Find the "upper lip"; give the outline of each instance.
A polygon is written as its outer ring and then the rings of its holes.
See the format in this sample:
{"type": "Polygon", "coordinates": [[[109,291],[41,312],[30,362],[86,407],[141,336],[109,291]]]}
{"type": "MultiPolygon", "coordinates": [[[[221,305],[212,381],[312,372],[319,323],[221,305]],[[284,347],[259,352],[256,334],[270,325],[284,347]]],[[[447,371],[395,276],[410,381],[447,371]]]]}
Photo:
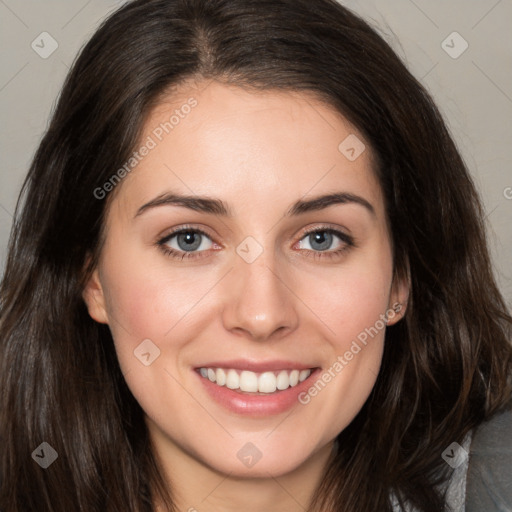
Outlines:
{"type": "Polygon", "coordinates": [[[256,361],[252,360],[236,359],[237,360],[217,361],[213,361],[199,365],[195,368],[225,368],[251,371],[257,373],[268,371],[284,370],[302,370],[316,368],[316,366],[311,364],[305,364],[297,362],[282,360],[256,361]]]}

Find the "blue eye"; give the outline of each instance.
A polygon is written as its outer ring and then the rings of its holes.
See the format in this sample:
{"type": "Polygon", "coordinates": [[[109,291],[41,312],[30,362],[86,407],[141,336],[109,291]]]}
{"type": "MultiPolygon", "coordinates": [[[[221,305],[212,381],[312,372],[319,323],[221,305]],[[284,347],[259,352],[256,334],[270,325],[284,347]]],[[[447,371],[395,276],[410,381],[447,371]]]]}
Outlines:
{"type": "MultiPolygon", "coordinates": [[[[320,258],[333,258],[340,255],[356,245],[352,237],[342,232],[331,228],[323,227],[318,227],[308,231],[299,241],[299,245],[300,249],[305,249],[305,254],[307,257],[320,258]],[[332,248],[333,243],[338,240],[337,248],[332,248]]],[[[203,231],[197,228],[192,228],[184,227],[170,234],[158,241],[158,245],[165,254],[180,260],[205,256],[201,254],[211,249],[214,243],[209,235],[203,231]]]]}
{"type": "Polygon", "coordinates": [[[306,249],[311,256],[315,258],[330,258],[338,256],[356,245],[352,237],[340,231],[330,228],[314,228],[306,233],[299,243],[301,249],[306,249]],[[338,248],[332,248],[333,243],[337,238],[338,242],[338,248]]]}
{"type": "Polygon", "coordinates": [[[164,252],[174,257],[181,259],[186,258],[195,257],[194,252],[202,252],[211,248],[212,242],[210,238],[205,232],[195,228],[184,228],[170,234],[158,242],[164,252]],[[209,240],[210,245],[207,244],[209,240]]]}
{"type": "Polygon", "coordinates": [[[335,237],[336,236],[332,233],[325,230],[323,231],[316,231],[307,235],[307,236],[302,239],[305,240],[309,243],[310,247],[300,247],[312,250],[324,251],[330,248],[335,237]]]}
{"type": "Polygon", "coordinates": [[[210,247],[204,247],[206,238],[209,238],[205,234],[194,231],[189,230],[174,234],[167,242],[172,248],[172,242],[176,243],[177,247],[173,247],[178,250],[189,251],[194,251],[200,249],[204,250],[210,247]]]}

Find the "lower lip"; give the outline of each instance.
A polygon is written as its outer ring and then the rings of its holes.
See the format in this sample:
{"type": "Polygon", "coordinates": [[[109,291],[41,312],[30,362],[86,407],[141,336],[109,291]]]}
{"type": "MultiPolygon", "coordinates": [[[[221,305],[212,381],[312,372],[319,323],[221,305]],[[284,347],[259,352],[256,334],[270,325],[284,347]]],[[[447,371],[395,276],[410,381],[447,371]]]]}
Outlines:
{"type": "Polygon", "coordinates": [[[246,394],[230,389],[225,386],[220,386],[201,376],[198,371],[193,371],[201,381],[207,392],[216,402],[228,410],[241,415],[250,416],[267,416],[282,413],[288,410],[294,405],[299,403],[298,398],[299,394],[306,391],[310,386],[314,378],[322,369],[316,368],[307,379],[292,387],[266,395],[258,395],[246,394]]]}

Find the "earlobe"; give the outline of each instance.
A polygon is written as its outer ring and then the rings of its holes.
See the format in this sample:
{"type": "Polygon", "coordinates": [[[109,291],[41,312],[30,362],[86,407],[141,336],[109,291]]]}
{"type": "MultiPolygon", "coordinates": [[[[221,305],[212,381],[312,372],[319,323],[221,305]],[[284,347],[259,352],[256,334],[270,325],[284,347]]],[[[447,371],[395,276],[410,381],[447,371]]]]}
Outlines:
{"type": "Polygon", "coordinates": [[[390,326],[395,324],[403,318],[405,313],[406,307],[402,302],[394,302],[389,306],[387,313],[387,325],[390,326]]]}
{"type": "Polygon", "coordinates": [[[98,269],[95,269],[86,283],[83,291],[82,296],[87,306],[91,318],[100,323],[108,324],[108,317],[106,309],[104,292],[100,281],[98,269]]]}
{"type": "Polygon", "coordinates": [[[406,276],[401,276],[395,275],[390,296],[388,307],[388,318],[387,325],[389,326],[395,324],[403,318],[407,309],[410,287],[409,271],[406,276]]]}

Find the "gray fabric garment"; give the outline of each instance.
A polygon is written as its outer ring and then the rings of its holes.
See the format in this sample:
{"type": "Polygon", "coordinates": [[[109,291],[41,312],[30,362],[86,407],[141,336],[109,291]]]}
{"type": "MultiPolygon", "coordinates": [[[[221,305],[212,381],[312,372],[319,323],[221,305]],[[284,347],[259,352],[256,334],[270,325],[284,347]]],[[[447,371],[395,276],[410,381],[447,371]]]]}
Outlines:
{"type": "Polygon", "coordinates": [[[470,461],[466,487],[466,512],[512,512],[512,409],[493,417],[487,422],[479,426],[475,431],[470,453],[470,461]]]}
{"type": "MultiPolygon", "coordinates": [[[[512,409],[493,416],[489,421],[482,424],[467,436],[461,446],[454,451],[447,448],[448,457],[444,460],[450,460],[449,456],[453,456],[458,452],[460,459],[454,463],[455,468],[447,484],[446,499],[448,512],[512,512],[512,409]]],[[[413,508],[401,509],[393,497],[393,512],[416,512],[413,508]]]]}
{"type": "Polygon", "coordinates": [[[466,490],[467,478],[471,449],[473,433],[470,431],[464,440],[461,446],[461,452],[463,455],[461,464],[454,469],[449,482],[446,494],[446,501],[450,511],[453,512],[465,512],[466,490]]]}
{"type": "MultiPolygon", "coordinates": [[[[447,510],[451,512],[468,512],[465,510],[466,490],[466,478],[468,473],[469,457],[472,436],[471,431],[465,438],[461,445],[450,445],[443,453],[446,461],[450,461],[454,468],[450,478],[445,484],[443,488],[446,492],[446,502],[449,508],[447,510]]],[[[411,506],[404,509],[399,506],[395,497],[392,497],[392,503],[394,512],[414,512],[417,510],[411,506]]]]}

